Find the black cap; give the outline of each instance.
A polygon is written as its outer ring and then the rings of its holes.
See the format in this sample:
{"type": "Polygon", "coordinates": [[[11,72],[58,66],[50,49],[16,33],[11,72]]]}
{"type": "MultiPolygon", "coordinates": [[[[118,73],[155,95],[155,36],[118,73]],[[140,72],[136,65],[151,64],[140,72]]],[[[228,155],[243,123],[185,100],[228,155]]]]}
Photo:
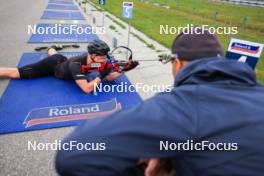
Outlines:
{"type": "Polygon", "coordinates": [[[215,34],[211,34],[206,28],[203,28],[198,26],[196,27],[191,27],[179,34],[174,41],[172,47],[172,55],[176,57],[181,60],[192,61],[198,59],[224,55],[224,51],[216,35],[215,34]]]}
{"type": "Polygon", "coordinates": [[[89,54],[95,54],[101,56],[107,55],[110,50],[109,46],[103,41],[101,40],[94,40],[88,44],[87,49],[89,54]]]}

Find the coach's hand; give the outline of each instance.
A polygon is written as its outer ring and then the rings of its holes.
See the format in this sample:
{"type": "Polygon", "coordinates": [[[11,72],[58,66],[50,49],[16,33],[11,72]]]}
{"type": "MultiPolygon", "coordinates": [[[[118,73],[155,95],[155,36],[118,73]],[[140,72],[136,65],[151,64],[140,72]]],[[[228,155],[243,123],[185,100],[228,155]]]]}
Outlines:
{"type": "Polygon", "coordinates": [[[145,160],[141,160],[137,163],[140,164],[145,164],[146,166],[144,176],[174,176],[176,175],[174,170],[172,170],[170,161],[165,159],[158,159],[154,158],[154,159],[145,160]]]}

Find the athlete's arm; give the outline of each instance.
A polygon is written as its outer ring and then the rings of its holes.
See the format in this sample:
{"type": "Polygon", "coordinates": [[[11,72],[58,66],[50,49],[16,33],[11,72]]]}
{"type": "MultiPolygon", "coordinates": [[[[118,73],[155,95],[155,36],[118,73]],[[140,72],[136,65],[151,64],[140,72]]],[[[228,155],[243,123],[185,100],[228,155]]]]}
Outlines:
{"type": "Polygon", "coordinates": [[[97,85],[107,76],[108,76],[111,70],[111,68],[107,68],[107,65],[102,72],[101,71],[98,77],[97,77],[93,80],[89,82],[87,80],[85,74],[84,75],[81,71],[81,67],[80,63],[78,63],[72,62],[74,63],[70,63],[69,66],[72,73],[74,79],[76,83],[84,92],[88,94],[92,92],[97,85]]]}
{"type": "Polygon", "coordinates": [[[113,72],[111,73],[104,78],[108,81],[112,81],[122,76],[123,75],[123,71],[122,73],[117,72],[113,72]]]}
{"type": "Polygon", "coordinates": [[[80,63],[74,62],[73,62],[69,64],[69,67],[71,71],[73,78],[74,79],[76,84],[82,89],[82,91],[88,94],[92,92],[96,86],[96,85],[100,83],[103,78],[99,77],[97,77],[93,80],[89,82],[88,82],[85,74],[81,72],[81,67],[80,63]]]}
{"type": "Polygon", "coordinates": [[[79,80],[75,80],[76,84],[86,93],[88,94],[92,92],[97,85],[100,84],[101,80],[99,77],[96,77],[95,79],[89,82],[85,79],[79,80]]]}

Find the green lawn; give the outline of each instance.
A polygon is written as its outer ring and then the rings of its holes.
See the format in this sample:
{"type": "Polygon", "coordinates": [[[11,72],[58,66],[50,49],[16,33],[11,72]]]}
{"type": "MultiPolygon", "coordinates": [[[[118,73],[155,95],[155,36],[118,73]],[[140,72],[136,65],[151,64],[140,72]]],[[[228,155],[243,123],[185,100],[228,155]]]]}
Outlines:
{"type": "Polygon", "coordinates": [[[247,17],[246,28],[264,32],[264,8],[259,7],[245,6],[232,4],[222,3],[204,0],[149,0],[149,2],[162,4],[167,5],[168,5],[173,9],[190,13],[194,13],[193,12],[197,15],[215,20],[215,12],[218,12],[217,19],[217,21],[220,21],[228,24],[232,24],[238,26],[243,26],[243,21],[244,17],[247,17]]]}
{"type": "MultiPolygon", "coordinates": [[[[179,26],[185,26],[188,24],[202,25],[203,24],[216,27],[217,26],[234,26],[238,27],[238,35],[218,35],[219,38],[224,47],[227,48],[230,38],[233,37],[250,41],[264,43],[264,8],[251,7],[214,2],[206,0],[150,0],[149,3],[138,2],[138,0],[133,0],[134,4],[133,18],[131,21],[131,25],[165,46],[170,48],[175,35],[160,35],[160,25],[179,26]],[[162,8],[158,6],[154,5],[154,3],[165,4],[169,5],[171,9],[162,8]],[[248,20],[245,27],[243,25],[243,20],[244,16],[247,16],[248,20]],[[219,12],[215,20],[215,12],[219,12]]],[[[103,6],[106,10],[125,21],[128,21],[122,17],[122,0],[107,0],[105,6],[103,6]]],[[[261,60],[258,64],[256,72],[257,74],[258,80],[264,83],[264,54],[262,54],[261,60]]],[[[98,0],[91,0],[94,4],[98,4],[98,0]]]]}

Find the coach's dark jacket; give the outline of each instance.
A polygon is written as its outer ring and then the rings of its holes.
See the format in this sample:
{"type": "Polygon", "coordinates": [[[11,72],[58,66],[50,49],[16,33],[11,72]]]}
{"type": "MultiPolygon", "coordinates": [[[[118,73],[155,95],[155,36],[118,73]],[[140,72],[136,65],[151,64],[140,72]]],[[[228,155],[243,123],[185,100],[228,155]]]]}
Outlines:
{"type": "Polygon", "coordinates": [[[192,176],[196,175],[203,176],[264,176],[264,87],[256,82],[255,74],[251,68],[244,63],[240,63],[222,58],[209,58],[195,61],[187,65],[176,77],[175,86],[170,93],[161,93],[147,100],[140,105],[128,111],[119,112],[107,117],[90,119],[64,139],[64,143],[75,141],[82,143],[105,143],[106,150],[92,151],[82,150],[58,151],[56,158],[56,167],[59,174],[67,176],[73,175],[80,176],[123,176],[122,171],[135,166],[139,158],[160,158],[167,157],[172,158],[174,167],[177,172],[177,176],[192,176]],[[216,144],[220,149],[211,151],[206,146],[204,150],[188,151],[181,149],[175,150],[176,143],[188,143],[215,143],[210,145],[212,150],[216,144]],[[165,151],[164,144],[160,151],[161,142],[171,144],[169,150],[165,151]],[[218,151],[224,148],[229,151],[218,151]]]}

